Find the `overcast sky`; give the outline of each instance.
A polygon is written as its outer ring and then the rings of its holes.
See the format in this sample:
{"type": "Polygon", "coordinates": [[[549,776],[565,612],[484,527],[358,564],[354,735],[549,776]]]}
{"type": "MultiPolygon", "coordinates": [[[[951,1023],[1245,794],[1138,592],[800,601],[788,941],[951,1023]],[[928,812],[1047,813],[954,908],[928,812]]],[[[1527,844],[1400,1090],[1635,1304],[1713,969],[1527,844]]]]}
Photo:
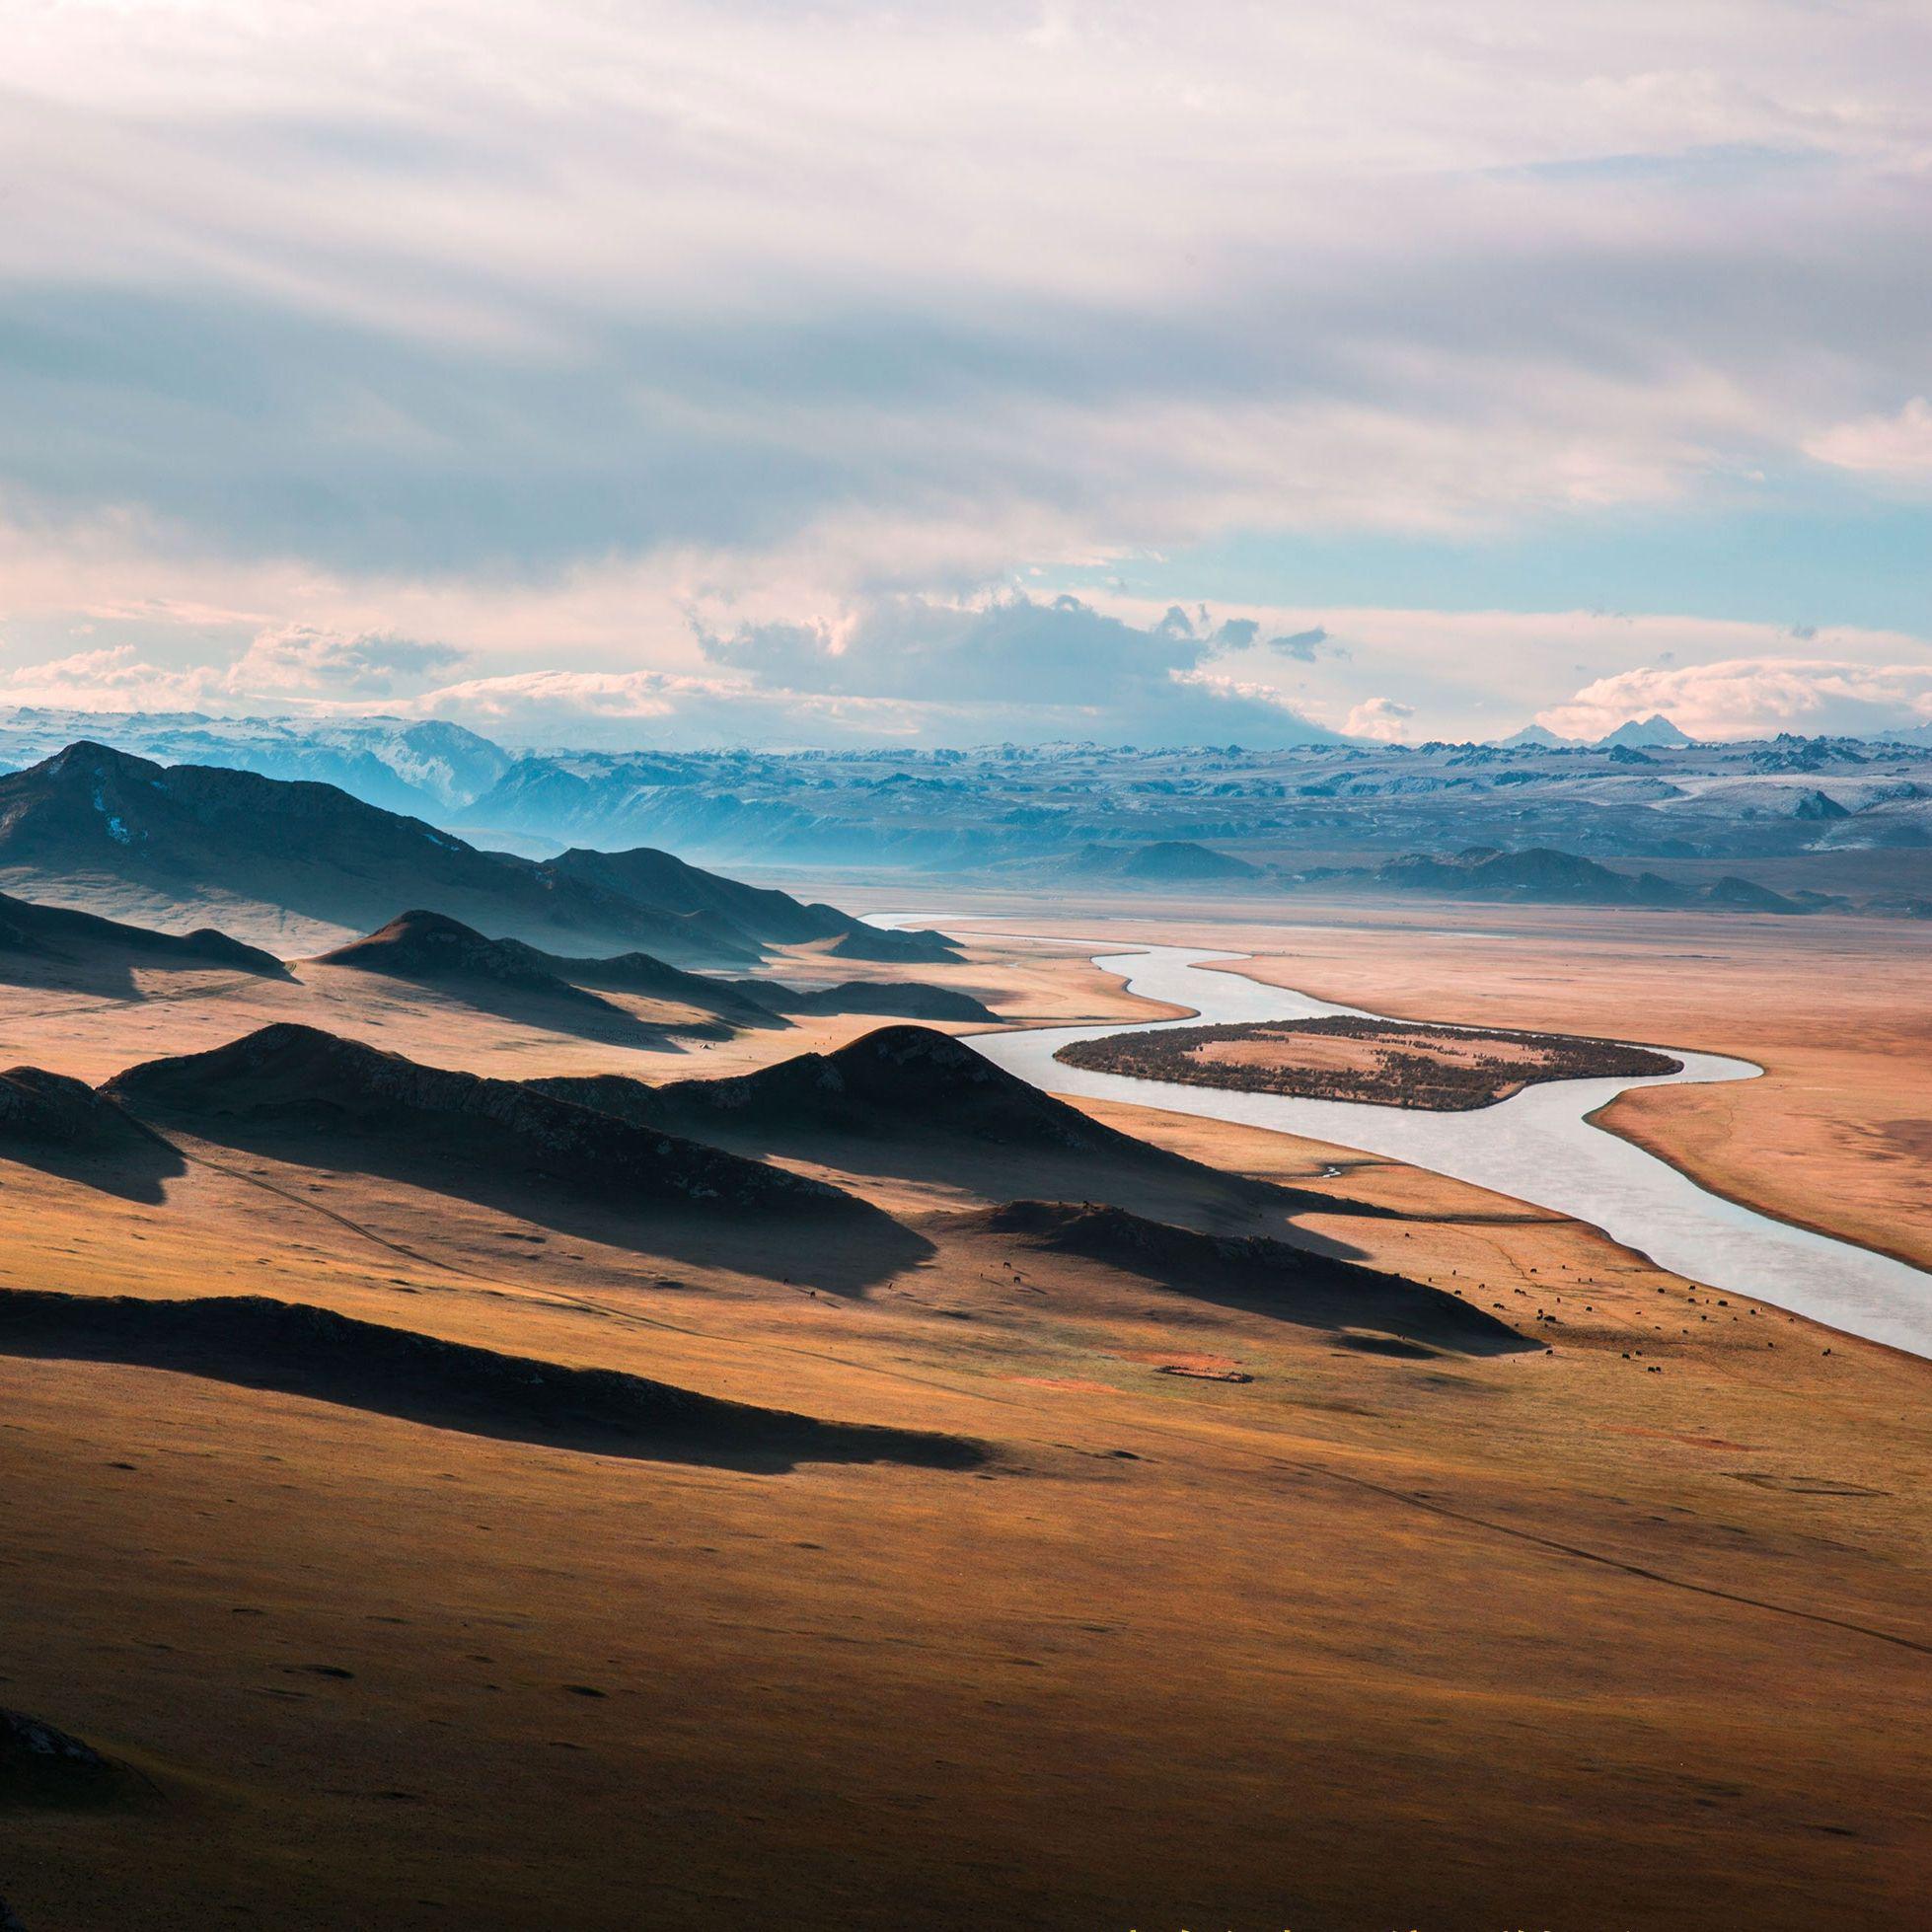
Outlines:
{"type": "Polygon", "coordinates": [[[1008,6],[357,0],[30,0],[11,11],[0,111],[0,702],[124,708],[425,710],[525,742],[944,742],[1066,736],[1148,741],[1497,735],[1530,719],[1587,732],[1659,708],[1695,734],[1866,727],[1932,716],[1932,10],[1921,0],[1451,0],[1008,6]]]}

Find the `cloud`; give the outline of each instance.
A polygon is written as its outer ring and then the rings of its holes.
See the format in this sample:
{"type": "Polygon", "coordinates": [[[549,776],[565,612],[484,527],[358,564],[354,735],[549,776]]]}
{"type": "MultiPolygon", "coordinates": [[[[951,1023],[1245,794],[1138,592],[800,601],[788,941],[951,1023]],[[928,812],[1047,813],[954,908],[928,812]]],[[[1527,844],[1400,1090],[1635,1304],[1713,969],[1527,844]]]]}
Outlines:
{"type": "Polygon", "coordinates": [[[19,704],[100,710],[202,709],[227,713],[249,707],[315,709],[366,708],[370,702],[418,691],[436,673],[455,668],[467,654],[451,646],[374,634],[340,634],[301,626],[261,631],[230,662],[170,666],[144,657],[138,645],[120,642],[0,672],[0,689],[19,704]]]}
{"type": "Polygon", "coordinates": [[[166,668],[144,660],[135,646],[122,644],[98,648],[10,670],[0,675],[0,688],[15,704],[66,708],[116,710],[169,710],[197,708],[220,683],[220,672],[203,666],[184,671],[166,668]]]}
{"type": "Polygon", "coordinates": [[[1290,658],[1306,663],[1314,662],[1321,647],[1329,641],[1329,633],[1324,627],[1316,626],[1293,633],[1277,635],[1268,639],[1268,648],[1290,658]]]}
{"type": "Polygon", "coordinates": [[[1258,624],[1171,606],[1143,626],[1104,613],[1071,594],[1039,600],[1016,592],[982,601],[952,602],[909,595],[872,599],[831,622],[748,624],[723,636],[699,628],[700,646],[712,665],[745,675],[764,693],[785,692],[810,700],[846,697],[915,706],[929,726],[1031,740],[1067,736],[1121,742],[1167,743],[1237,738],[1275,744],[1314,741],[1326,735],[1270,689],[1207,675],[1205,666],[1252,641],[1258,624]]]}
{"type": "Polygon", "coordinates": [[[416,641],[374,633],[343,635],[304,626],[287,626],[260,632],[223,678],[227,688],[236,693],[299,693],[332,696],[388,696],[402,688],[417,687],[434,673],[448,671],[465,660],[466,652],[447,644],[416,641]]]}
{"type": "Polygon", "coordinates": [[[1412,706],[1384,697],[1375,697],[1356,705],[1349,712],[1344,728],[1347,735],[1386,742],[1398,742],[1406,736],[1408,722],[1416,714],[1412,706]]]}
{"type": "MultiPolygon", "coordinates": [[[[807,569],[785,569],[754,599],[707,599],[703,558],[694,559],[675,599],[646,575],[617,564],[540,589],[460,585],[370,588],[268,568],[248,577],[235,604],[198,604],[189,574],[156,570],[142,599],[136,561],[80,550],[95,598],[86,627],[10,621],[0,699],[77,708],[186,708],[228,712],[426,710],[545,742],[654,742],[668,732],[684,743],[923,743],[1096,737],[1116,742],[1276,743],[1308,720],[1340,733],[1365,698],[1399,690],[1412,736],[1492,737],[1563,708],[1633,662],[1659,673],[1757,662],[1841,664],[1853,685],[1932,664],[1932,641],[1904,631],[1758,623],[1660,613],[1265,605],[1207,611],[1107,591],[1077,597],[896,594],[828,603],[815,597],[807,569]],[[292,632],[256,615],[285,601],[310,613],[292,632]],[[530,635],[551,636],[547,669],[517,662],[530,635]],[[1323,633],[1312,660],[1270,644],[1323,633]],[[396,612],[401,638],[369,624],[385,603],[396,612]],[[428,668],[459,649],[463,664],[428,668]]],[[[1635,686],[1611,699],[1599,729],[1676,701],[1635,686]]],[[[23,552],[22,573],[54,566],[23,552]]],[[[1771,730],[1783,713],[1745,712],[1771,730]]]]}
{"type": "Polygon", "coordinates": [[[1594,740],[1628,719],[1661,712],[1694,739],[1720,741],[1791,731],[1806,734],[1859,734],[1909,726],[1932,719],[1932,663],[1877,665],[1816,659],[1766,657],[1735,659],[1689,667],[1642,668],[1599,679],[1580,690],[1571,702],[1540,712],[1535,721],[1564,736],[1594,740]]]}
{"type": "MultiPolygon", "coordinates": [[[[234,576],[275,558],[400,596],[425,580],[528,590],[619,558],[672,573],[695,553],[725,601],[755,595],[777,557],[815,553],[820,602],[892,588],[952,597],[1023,571],[1265,532],[1482,533],[1635,506],[1726,504],[1792,466],[1816,428],[1923,382],[1921,300],[1905,272],[1927,250],[1925,31],[1913,8],[1781,9],[1775,36],[1738,5],[1551,10],[1530,0],[1487,0],[1479,21],[1398,0],[1120,9],[1117,18],[963,8],[504,0],[466,19],[459,59],[438,11],[341,0],[257,32],[245,7],[36,8],[12,37],[0,165],[36,186],[0,231],[0,410],[9,424],[0,494],[20,530],[110,514],[141,520],[162,556],[198,564],[213,604],[234,576]]],[[[409,632],[403,614],[376,608],[366,628],[409,632]]]]}
{"type": "Polygon", "coordinates": [[[1823,463],[1847,470],[1895,478],[1932,481],[1932,404],[1923,396],[1915,396],[1895,415],[1868,415],[1843,422],[1806,441],[1805,452],[1823,463]]]}

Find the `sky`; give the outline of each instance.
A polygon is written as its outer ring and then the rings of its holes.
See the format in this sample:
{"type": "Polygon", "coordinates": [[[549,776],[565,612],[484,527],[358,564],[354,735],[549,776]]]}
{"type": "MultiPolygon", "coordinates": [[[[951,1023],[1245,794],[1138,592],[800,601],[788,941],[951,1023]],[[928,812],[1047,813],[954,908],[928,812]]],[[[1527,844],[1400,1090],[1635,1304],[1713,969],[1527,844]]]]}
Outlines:
{"type": "Polygon", "coordinates": [[[1379,0],[1001,5],[476,0],[21,0],[0,87],[0,706],[445,715],[518,744],[954,744],[1072,737],[1146,744],[1499,736],[1531,720],[1579,736],[1660,709],[1697,737],[1892,728],[1932,718],[1932,21],[1924,0],[1379,0]]]}

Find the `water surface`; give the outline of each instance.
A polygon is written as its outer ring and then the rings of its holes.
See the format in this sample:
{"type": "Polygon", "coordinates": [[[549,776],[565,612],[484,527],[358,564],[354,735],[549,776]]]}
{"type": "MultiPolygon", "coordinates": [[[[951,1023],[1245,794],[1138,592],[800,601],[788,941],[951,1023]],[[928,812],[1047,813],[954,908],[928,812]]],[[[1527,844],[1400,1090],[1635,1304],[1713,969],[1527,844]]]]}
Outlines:
{"type": "Polygon", "coordinates": [[[1096,966],[1125,978],[1131,993],[1186,1008],[1191,1016],[1162,1022],[1129,1021],[973,1035],[968,1042],[1003,1069],[1057,1093],[1124,1102],[1301,1136],[1399,1160],[1589,1222],[1670,1271],[1722,1292],[1736,1292],[1921,1356],[1932,1356],[1932,1275],[1887,1256],[1766,1217],[1713,1194],[1642,1149],[1591,1123],[1590,1116],[1629,1087],[1754,1078],[1762,1070],[1747,1062],[1643,1040],[1684,1063],[1677,1075],[1542,1082],[1477,1112],[1447,1113],[1216,1089],[1094,1072],[1056,1063],[1054,1053],[1068,1043],[1168,1025],[1247,1022],[1340,1014],[1382,1017],[1205,966],[1246,957],[1237,953],[1152,945],[1093,955],[1096,966]]]}

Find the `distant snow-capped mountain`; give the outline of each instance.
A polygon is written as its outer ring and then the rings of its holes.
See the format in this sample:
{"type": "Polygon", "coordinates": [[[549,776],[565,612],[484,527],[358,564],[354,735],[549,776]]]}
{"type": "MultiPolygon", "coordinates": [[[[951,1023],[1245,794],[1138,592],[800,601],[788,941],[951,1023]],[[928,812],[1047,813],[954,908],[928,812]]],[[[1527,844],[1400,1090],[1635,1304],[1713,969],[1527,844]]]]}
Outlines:
{"type": "Polygon", "coordinates": [[[263,777],[332,783],[384,810],[442,815],[464,806],[496,783],[513,762],[509,754],[487,739],[454,722],[384,717],[318,720],[299,718],[225,718],[193,713],[103,713],[25,706],[0,715],[0,769],[22,769],[85,739],[165,764],[191,764],[252,772],[263,777]]]}
{"type": "Polygon", "coordinates": [[[1662,713],[1654,713],[1647,718],[1627,720],[1595,742],[1598,749],[1608,749],[1620,746],[1631,749],[1678,748],[1691,745],[1694,741],[1662,713]]]}

